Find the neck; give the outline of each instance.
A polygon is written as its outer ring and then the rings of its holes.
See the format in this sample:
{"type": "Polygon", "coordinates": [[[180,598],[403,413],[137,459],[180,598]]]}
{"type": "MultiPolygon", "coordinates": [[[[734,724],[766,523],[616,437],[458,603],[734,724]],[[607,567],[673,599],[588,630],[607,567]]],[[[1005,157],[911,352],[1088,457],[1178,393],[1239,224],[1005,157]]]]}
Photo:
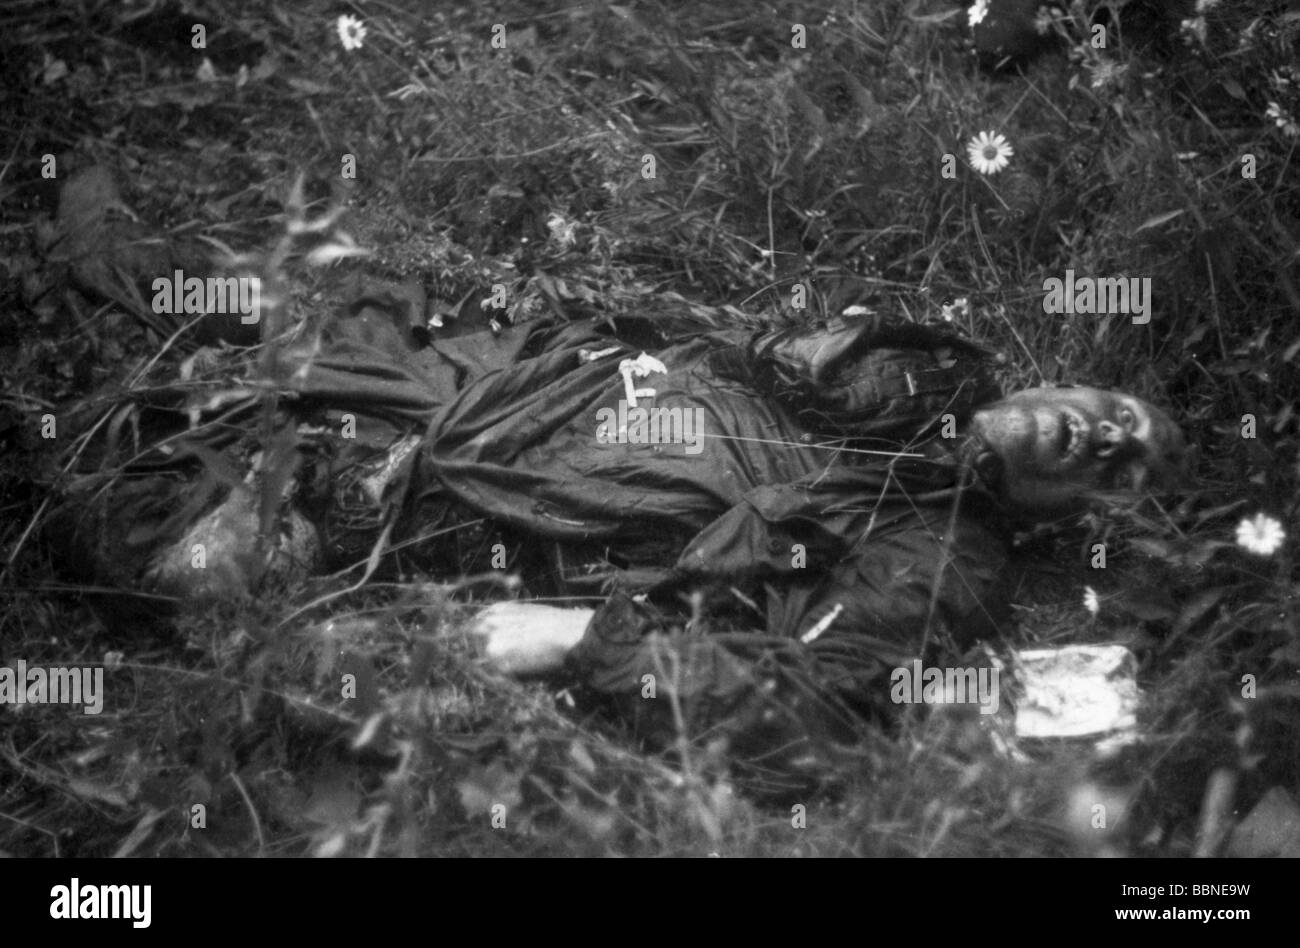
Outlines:
{"type": "Polygon", "coordinates": [[[1001,462],[989,447],[986,441],[969,425],[954,439],[936,439],[947,457],[963,471],[961,478],[963,483],[978,483],[990,491],[996,494],[1001,476],[1001,462]]]}

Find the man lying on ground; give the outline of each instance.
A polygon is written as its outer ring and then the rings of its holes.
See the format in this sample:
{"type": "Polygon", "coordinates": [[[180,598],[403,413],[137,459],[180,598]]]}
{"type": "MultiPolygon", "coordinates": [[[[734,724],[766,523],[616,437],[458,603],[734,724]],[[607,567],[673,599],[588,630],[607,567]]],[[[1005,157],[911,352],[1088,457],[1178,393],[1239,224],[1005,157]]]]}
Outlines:
{"type": "MultiPolygon", "coordinates": [[[[382,300],[370,299],[329,328],[321,341],[285,352],[289,414],[313,425],[318,455],[331,459],[323,477],[302,477],[290,525],[313,519],[330,570],[365,559],[368,551],[409,541],[441,525],[484,518],[532,541],[551,565],[555,584],[530,590],[604,599],[595,611],[513,602],[488,607],[475,624],[489,659],[510,673],[564,675],[577,693],[614,706],[654,745],[681,739],[722,740],[753,772],[809,772],[828,744],[851,739],[856,725],[889,710],[890,671],[914,660],[948,660],[996,629],[1007,602],[999,582],[1015,527],[1080,510],[1096,489],[1173,484],[1183,464],[1183,441],[1177,426],[1157,408],[1132,396],[1089,388],[1030,389],[1001,398],[986,351],[946,331],[876,318],[791,330],[721,329],[667,320],[670,343],[650,344],[645,324],[531,323],[413,346],[382,300]],[[383,514],[359,525],[352,513],[368,507],[383,514]]],[[[190,535],[176,564],[156,559],[145,574],[157,589],[187,593],[190,535]]],[[[102,536],[115,533],[111,518],[90,519],[102,536]]],[[[249,527],[223,533],[233,552],[249,527]]],[[[240,523],[257,523],[251,502],[240,523]]]]}
{"type": "MultiPolygon", "coordinates": [[[[806,769],[826,740],[850,738],[854,723],[888,708],[890,671],[919,657],[953,656],[995,629],[1007,603],[998,583],[1015,527],[1080,511],[1094,490],[1173,484],[1181,478],[1184,439],[1167,415],[1136,397],[1090,388],[1034,388],[1002,398],[992,381],[988,353],[950,333],[875,317],[826,327],[775,331],[697,330],[649,354],[594,325],[528,325],[436,343],[433,349],[455,367],[455,393],[431,395],[432,419],[411,462],[407,511],[449,503],[545,542],[564,592],[607,595],[596,611],[508,601],[488,608],[475,624],[489,658],[509,673],[562,675],[627,715],[650,742],[664,746],[685,730],[690,738],[726,738],[734,757],[761,771],[806,769]]],[[[297,385],[305,400],[340,407],[339,364],[306,365],[297,385]]]]}

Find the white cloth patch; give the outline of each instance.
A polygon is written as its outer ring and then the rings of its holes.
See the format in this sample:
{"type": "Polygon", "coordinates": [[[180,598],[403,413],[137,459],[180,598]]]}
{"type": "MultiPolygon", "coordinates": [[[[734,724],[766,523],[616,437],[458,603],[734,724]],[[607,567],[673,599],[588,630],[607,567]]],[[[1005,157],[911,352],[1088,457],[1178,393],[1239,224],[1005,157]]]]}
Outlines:
{"type": "Polygon", "coordinates": [[[636,388],[633,378],[645,378],[652,372],[666,374],[668,370],[662,362],[643,352],[635,359],[625,359],[620,362],[619,371],[624,381],[626,401],[629,407],[637,407],[637,398],[652,398],[657,394],[654,388],[636,388]]]}

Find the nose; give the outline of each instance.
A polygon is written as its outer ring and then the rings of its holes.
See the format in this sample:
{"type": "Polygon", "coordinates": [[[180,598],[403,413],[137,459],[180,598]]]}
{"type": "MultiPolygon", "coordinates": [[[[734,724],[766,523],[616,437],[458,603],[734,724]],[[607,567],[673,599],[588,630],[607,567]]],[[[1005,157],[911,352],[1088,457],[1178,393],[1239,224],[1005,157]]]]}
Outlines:
{"type": "Polygon", "coordinates": [[[1129,440],[1129,434],[1124,428],[1112,422],[1102,419],[1096,426],[1096,442],[1095,455],[1100,458],[1109,458],[1117,455],[1129,440]]]}

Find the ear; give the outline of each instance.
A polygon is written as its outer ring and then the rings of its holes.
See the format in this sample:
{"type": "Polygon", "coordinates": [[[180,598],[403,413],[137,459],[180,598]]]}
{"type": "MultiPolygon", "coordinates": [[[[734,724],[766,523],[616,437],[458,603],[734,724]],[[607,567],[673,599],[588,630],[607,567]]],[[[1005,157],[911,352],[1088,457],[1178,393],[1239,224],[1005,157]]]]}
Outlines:
{"type": "Polygon", "coordinates": [[[1000,457],[991,450],[983,449],[976,454],[972,462],[972,466],[985,486],[996,492],[1000,487],[1004,472],[1004,465],[1000,457]]]}

